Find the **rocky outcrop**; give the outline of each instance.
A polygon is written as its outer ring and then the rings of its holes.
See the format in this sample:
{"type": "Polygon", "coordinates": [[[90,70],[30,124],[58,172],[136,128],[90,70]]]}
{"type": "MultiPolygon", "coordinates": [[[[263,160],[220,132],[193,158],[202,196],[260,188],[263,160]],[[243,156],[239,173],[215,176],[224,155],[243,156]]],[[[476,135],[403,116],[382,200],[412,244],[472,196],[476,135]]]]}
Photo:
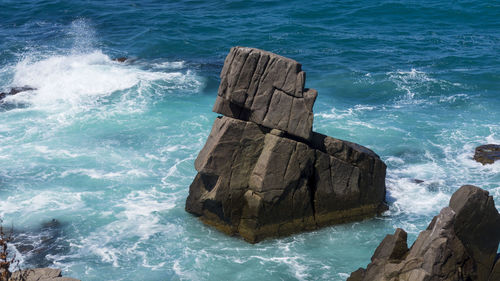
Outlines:
{"type": "Polygon", "coordinates": [[[483,145],[476,147],[474,156],[474,160],[483,164],[483,165],[488,164],[493,164],[495,161],[500,159],[500,145],[494,144],[486,144],[488,145],[483,145]]]}
{"type": "Polygon", "coordinates": [[[482,281],[495,280],[498,269],[493,269],[498,247],[500,240],[500,215],[495,207],[494,201],[487,191],[471,185],[465,185],[455,192],[450,200],[449,207],[443,208],[426,229],[420,233],[417,239],[409,250],[406,246],[406,233],[401,229],[397,229],[395,235],[388,235],[377,248],[366,270],[361,268],[352,273],[348,281],[455,281],[459,280],[482,281]]]}
{"type": "Polygon", "coordinates": [[[28,269],[14,272],[8,281],[78,281],[80,280],[72,278],[66,277],[62,277],[60,269],[46,268],[37,268],[33,269],[28,269]]]}
{"type": "Polygon", "coordinates": [[[317,91],[304,89],[305,75],[298,63],[290,59],[257,49],[236,47],[231,49],[221,73],[221,84],[213,111],[226,115],[216,119],[206,143],[195,161],[195,167],[198,173],[190,187],[185,210],[199,217],[203,221],[231,235],[239,235],[249,242],[257,242],[267,237],[283,236],[296,232],[315,229],[322,226],[364,218],[385,210],[385,178],[386,166],[374,152],[359,145],[312,132],[312,109],[317,91]]]}

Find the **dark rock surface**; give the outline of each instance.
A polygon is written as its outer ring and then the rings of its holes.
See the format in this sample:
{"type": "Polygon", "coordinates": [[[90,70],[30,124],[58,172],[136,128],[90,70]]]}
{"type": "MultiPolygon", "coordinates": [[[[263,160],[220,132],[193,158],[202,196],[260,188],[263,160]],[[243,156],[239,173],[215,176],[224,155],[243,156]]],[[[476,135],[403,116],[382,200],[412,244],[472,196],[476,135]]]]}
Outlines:
{"type": "Polygon", "coordinates": [[[500,239],[500,216],[491,197],[488,192],[475,186],[465,185],[455,192],[450,200],[449,206],[442,209],[438,216],[434,217],[428,228],[420,233],[417,239],[410,249],[406,249],[406,233],[399,228],[394,235],[388,235],[377,248],[371,262],[366,269],[359,269],[352,273],[348,281],[371,281],[388,280],[395,281],[399,280],[414,281],[455,281],[459,280],[482,281],[494,280],[496,272],[493,268],[500,239]]]}
{"type": "Polygon", "coordinates": [[[221,80],[217,98],[214,106],[213,111],[229,117],[247,121],[251,121],[269,128],[275,128],[305,139],[310,139],[312,130],[313,116],[312,108],[318,93],[313,89],[304,89],[305,79],[305,74],[301,69],[301,65],[295,61],[272,53],[256,49],[241,47],[233,47],[226,59],[220,76],[221,80]]]}
{"type": "Polygon", "coordinates": [[[268,237],[276,237],[338,223],[360,219],[374,215],[386,209],[385,200],[385,178],[386,166],[374,152],[360,145],[312,132],[312,108],[316,93],[312,90],[304,91],[305,75],[297,62],[271,53],[255,49],[237,47],[231,49],[221,74],[221,84],[214,111],[227,115],[216,119],[206,143],[195,161],[195,167],[198,173],[191,185],[186,203],[186,211],[198,216],[203,221],[231,235],[240,235],[246,240],[253,243],[268,237]],[[295,108],[294,103],[308,105],[295,108]],[[281,99],[282,95],[286,96],[287,102],[281,99]],[[273,106],[276,95],[280,97],[273,106]],[[266,113],[261,116],[262,108],[266,113]]]}
{"type": "Polygon", "coordinates": [[[0,92],[0,100],[1,100],[10,95],[14,95],[19,93],[22,92],[35,90],[37,89],[27,86],[23,86],[25,87],[14,87],[9,90],[11,91],[5,92],[0,92]]]}
{"type": "Polygon", "coordinates": [[[495,264],[491,273],[488,281],[496,281],[500,280],[500,256],[498,256],[495,264]]]}
{"type": "Polygon", "coordinates": [[[14,272],[8,281],[78,281],[80,280],[72,278],[66,277],[62,277],[60,269],[46,268],[37,268],[33,269],[28,269],[14,272]]]}
{"type": "Polygon", "coordinates": [[[483,165],[488,164],[493,164],[495,161],[500,159],[500,145],[494,144],[486,144],[488,145],[483,145],[479,146],[475,149],[474,160],[483,164],[483,165]]]}

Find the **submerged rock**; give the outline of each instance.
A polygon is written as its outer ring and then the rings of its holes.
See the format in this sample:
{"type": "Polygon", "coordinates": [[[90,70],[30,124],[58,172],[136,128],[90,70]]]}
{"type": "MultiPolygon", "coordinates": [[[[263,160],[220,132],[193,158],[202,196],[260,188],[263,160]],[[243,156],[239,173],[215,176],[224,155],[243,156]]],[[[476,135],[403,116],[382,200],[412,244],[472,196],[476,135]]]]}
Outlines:
{"type": "Polygon", "coordinates": [[[487,191],[471,185],[465,185],[455,192],[450,200],[449,206],[442,209],[438,216],[434,218],[426,230],[422,231],[410,249],[406,248],[406,233],[399,228],[394,235],[388,235],[377,248],[366,270],[361,268],[352,273],[348,281],[394,281],[398,280],[413,281],[443,281],[472,280],[477,281],[500,280],[494,279],[497,273],[493,267],[500,239],[500,216],[491,197],[487,191]]]}
{"type": "Polygon", "coordinates": [[[474,160],[483,164],[483,165],[488,164],[493,164],[495,161],[500,159],[500,145],[494,144],[486,144],[488,145],[483,145],[479,146],[475,149],[474,160]]]}
{"type": "Polygon", "coordinates": [[[10,95],[14,95],[20,93],[20,92],[31,91],[35,90],[37,89],[27,86],[23,86],[25,87],[15,87],[11,88],[9,92],[0,92],[0,100],[1,100],[10,95]]]}
{"type": "Polygon", "coordinates": [[[198,173],[190,187],[185,210],[200,217],[202,221],[230,235],[240,235],[246,240],[253,243],[268,237],[276,237],[338,223],[360,219],[377,214],[386,209],[385,200],[385,180],[386,166],[374,152],[360,145],[312,132],[312,108],[317,92],[313,90],[304,90],[305,75],[298,63],[290,59],[256,49],[236,47],[231,49],[221,73],[221,83],[214,110],[225,115],[216,119],[206,143],[195,161],[195,167],[198,173]]]}
{"type": "Polygon", "coordinates": [[[128,58],[126,57],[117,57],[119,58],[114,58],[111,60],[118,62],[124,62],[128,60],[128,58]]]}
{"type": "Polygon", "coordinates": [[[424,180],[416,179],[412,179],[411,182],[416,184],[420,184],[426,182],[424,180]]]}
{"type": "Polygon", "coordinates": [[[68,253],[70,247],[69,242],[64,239],[64,225],[56,219],[45,221],[39,227],[32,229],[22,231],[18,230],[13,234],[12,244],[20,254],[22,254],[24,262],[41,267],[47,267],[54,266],[54,262],[46,257],[53,255],[64,255],[68,253]]]}
{"type": "Polygon", "coordinates": [[[72,278],[66,277],[62,277],[60,269],[46,268],[36,268],[32,269],[28,269],[14,272],[8,281],[78,281],[80,280],[72,278]]]}

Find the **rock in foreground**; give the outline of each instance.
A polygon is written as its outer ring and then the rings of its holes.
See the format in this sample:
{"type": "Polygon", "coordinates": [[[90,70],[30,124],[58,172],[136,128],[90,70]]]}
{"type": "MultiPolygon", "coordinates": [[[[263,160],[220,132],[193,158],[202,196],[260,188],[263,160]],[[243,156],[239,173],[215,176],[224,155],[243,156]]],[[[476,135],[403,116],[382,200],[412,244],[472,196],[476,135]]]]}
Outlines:
{"type": "Polygon", "coordinates": [[[60,269],[46,268],[37,268],[33,269],[28,269],[14,272],[8,281],[81,281],[73,278],[66,277],[62,277],[60,269]]]}
{"type": "Polygon", "coordinates": [[[477,187],[468,185],[462,187],[453,194],[448,207],[443,208],[426,229],[420,233],[417,239],[409,250],[406,246],[406,233],[401,229],[397,229],[395,235],[388,235],[377,248],[366,269],[361,268],[352,273],[348,281],[456,281],[460,280],[467,281],[496,281],[500,279],[490,279],[498,275],[498,269],[493,269],[500,239],[500,215],[495,207],[493,199],[488,192],[477,187]]]}
{"type": "Polygon", "coordinates": [[[221,74],[221,84],[214,111],[227,115],[216,119],[206,143],[195,161],[195,168],[199,172],[191,184],[185,210],[200,217],[202,221],[230,235],[239,235],[252,244],[268,237],[284,236],[297,232],[316,229],[323,226],[365,218],[385,210],[385,180],[386,166],[374,152],[359,145],[312,132],[312,109],[317,91],[304,89],[305,75],[296,61],[256,49],[236,47],[231,49],[221,74]]]}

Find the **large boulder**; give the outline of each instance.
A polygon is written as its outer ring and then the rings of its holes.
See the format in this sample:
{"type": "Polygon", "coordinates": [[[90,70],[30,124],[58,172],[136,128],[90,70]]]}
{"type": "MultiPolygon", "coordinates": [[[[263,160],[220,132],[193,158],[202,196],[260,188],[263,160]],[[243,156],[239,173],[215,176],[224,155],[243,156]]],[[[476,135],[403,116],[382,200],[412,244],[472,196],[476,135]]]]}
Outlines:
{"type": "Polygon", "coordinates": [[[496,276],[493,268],[500,239],[500,215],[495,207],[492,197],[486,191],[474,186],[466,185],[455,192],[450,200],[449,206],[442,209],[425,230],[420,233],[417,239],[409,250],[406,247],[406,233],[399,228],[394,235],[388,235],[377,248],[367,269],[359,269],[352,273],[348,281],[395,281],[399,280],[412,281],[455,281],[459,280],[482,281],[494,280],[490,276],[496,276]]]}
{"type": "Polygon", "coordinates": [[[309,144],[290,138],[284,137],[285,133],[276,129],[271,130],[248,121],[243,121],[227,117],[219,117],[215,121],[207,141],[194,163],[198,173],[191,185],[186,204],[187,211],[201,217],[203,221],[216,227],[229,234],[238,234],[250,242],[256,242],[268,237],[281,236],[318,227],[367,217],[384,210],[385,184],[385,165],[374,152],[361,146],[315,133],[313,135],[314,142],[309,144]]]}
{"type": "Polygon", "coordinates": [[[312,132],[312,107],[317,92],[303,90],[305,75],[297,62],[271,53],[255,49],[237,47],[232,49],[226,60],[221,76],[221,85],[214,110],[225,115],[216,119],[206,143],[195,161],[195,167],[198,172],[189,189],[189,195],[186,202],[186,211],[200,217],[202,221],[232,235],[239,235],[252,244],[268,237],[276,237],[338,223],[360,219],[374,215],[386,209],[385,200],[385,180],[386,166],[374,152],[360,145],[312,132]],[[290,102],[280,98],[273,105],[273,100],[283,93],[290,102]],[[262,109],[267,112],[262,119],[257,119],[262,109]],[[303,103],[308,106],[296,108],[292,105],[303,103]],[[314,93],[312,97],[305,97],[309,94],[314,93]],[[259,99],[268,99],[260,103],[259,99]]]}

